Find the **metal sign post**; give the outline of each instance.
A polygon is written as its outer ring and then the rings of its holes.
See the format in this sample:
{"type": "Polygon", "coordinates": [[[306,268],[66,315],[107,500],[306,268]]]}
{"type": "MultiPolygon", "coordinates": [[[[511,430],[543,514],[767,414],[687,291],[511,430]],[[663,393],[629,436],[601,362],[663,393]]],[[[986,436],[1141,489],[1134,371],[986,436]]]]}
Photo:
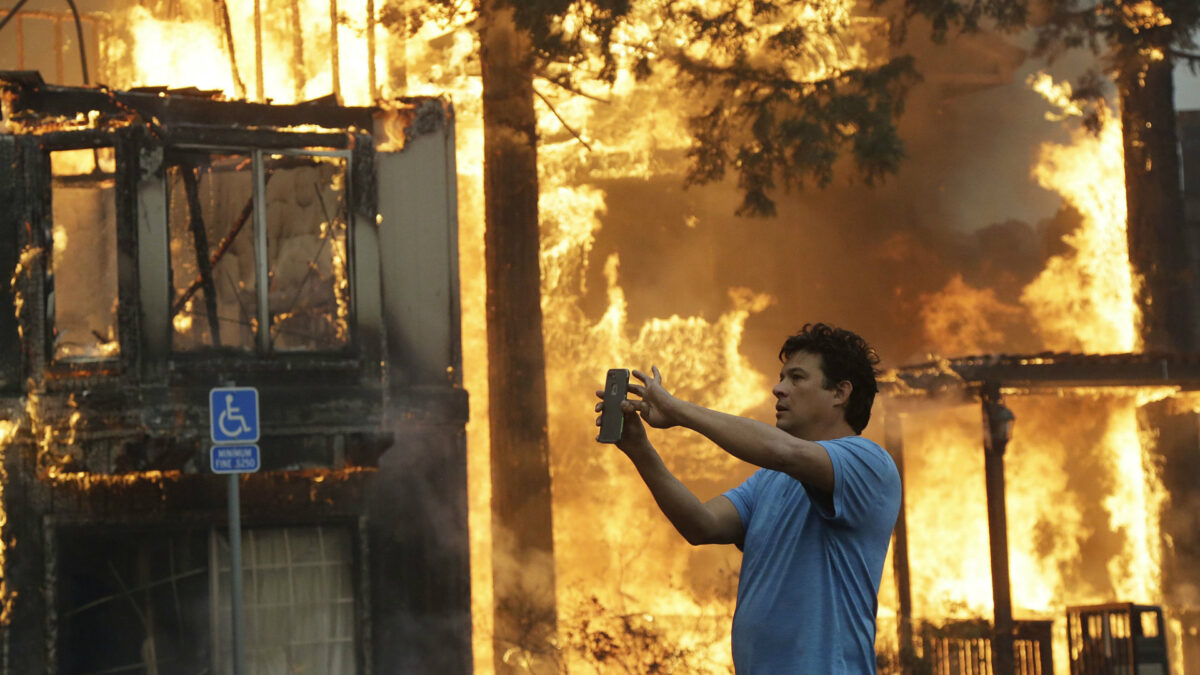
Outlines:
{"type": "Polygon", "coordinates": [[[241,554],[240,473],[258,471],[260,464],[259,449],[256,443],[259,437],[258,391],[251,387],[221,387],[210,390],[210,420],[211,438],[214,444],[211,450],[210,463],[213,473],[228,473],[228,506],[229,522],[233,675],[241,675],[245,672],[244,625],[242,608],[243,586],[241,554]]]}
{"type": "Polygon", "coordinates": [[[244,643],[242,639],[244,628],[242,607],[243,589],[242,579],[239,475],[231,472],[228,476],[228,497],[229,531],[231,558],[231,605],[233,661],[233,675],[241,675],[244,671],[244,643]]]}

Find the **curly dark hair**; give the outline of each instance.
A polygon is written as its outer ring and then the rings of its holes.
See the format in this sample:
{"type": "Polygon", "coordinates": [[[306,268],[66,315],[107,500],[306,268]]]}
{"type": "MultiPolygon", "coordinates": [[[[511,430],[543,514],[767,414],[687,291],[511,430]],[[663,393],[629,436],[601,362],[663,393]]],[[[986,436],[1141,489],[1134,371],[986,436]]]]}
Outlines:
{"type": "Polygon", "coordinates": [[[786,340],[779,354],[780,361],[785,361],[797,352],[805,352],[820,356],[823,377],[822,388],[829,389],[843,381],[850,381],[852,390],[844,410],[845,419],[856,433],[860,433],[868,425],[872,405],[878,389],[876,377],[879,373],[877,366],[880,360],[875,350],[862,338],[853,332],[821,323],[810,323],[803,326],[799,332],[786,340]]]}

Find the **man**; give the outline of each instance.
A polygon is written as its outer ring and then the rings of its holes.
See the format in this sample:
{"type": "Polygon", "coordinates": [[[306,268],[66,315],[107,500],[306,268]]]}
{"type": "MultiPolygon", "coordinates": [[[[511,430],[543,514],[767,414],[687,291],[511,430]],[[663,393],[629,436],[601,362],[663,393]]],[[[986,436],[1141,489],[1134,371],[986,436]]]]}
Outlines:
{"type": "Polygon", "coordinates": [[[636,369],[628,390],[642,400],[623,400],[624,428],[617,446],[631,459],[665,515],[690,544],[736,544],[744,552],[732,632],[733,661],[739,675],[811,675],[876,673],[874,642],[878,590],[887,549],[900,505],[900,479],[894,462],[880,446],[858,435],[867,424],[877,387],[875,378],[878,356],[859,335],[822,324],[809,324],[782,345],[780,381],[772,390],[776,400],[776,426],[711,410],[674,397],[664,387],[661,372],[654,366],[651,377],[636,369]],[[669,471],[648,439],[642,421],[656,428],[685,427],[700,433],[732,455],[761,468],[739,486],[703,503],[669,471]]]}

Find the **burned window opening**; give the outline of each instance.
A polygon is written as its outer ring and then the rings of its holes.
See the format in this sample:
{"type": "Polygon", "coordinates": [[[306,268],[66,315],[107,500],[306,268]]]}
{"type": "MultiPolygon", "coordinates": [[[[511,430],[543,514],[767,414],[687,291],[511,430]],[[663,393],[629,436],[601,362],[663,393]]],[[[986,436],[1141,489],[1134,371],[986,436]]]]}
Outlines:
{"type": "Polygon", "coordinates": [[[169,208],[173,341],[176,352],[224,349],[247,352],[328,352],[344,350],[350,343],[350,301],[348,243],[349,204],[348,191],[349,152],[312,150],[244,151],[187,148],[168,151],[167,185],[169,208]]]}
{"type": "MultiPolygon", "coordinates": [[[[130,672],[231,673],[230,655],[229,548],[227,533],[221,528],[196,528],[170,532],[146,531],[72,530],[62,532],[57,545],[57,672],[73,675],[130,672]]],[[[328,525],[249,528],[242,531],[246,654],[249,672],[317,672],[346,675],[358,672],[359,631],[355,591],[355,552],[353,531],[346,526],[328,525]]]]}
{"type": "Polygon", "coordinates": [[[47,224],[46,317],[48,322],[49,352],[54,363],[79,363],[116,360],[121,355],[118,334],[119,288],[117,226],[117,190],[115,149],[108,147],[60,149],[47,152],[50,171],[50,217],[47,224]]]}
{"type": "Polygon", "coordinates": [[[84,530],[60,537],[57,550],[58,572],[55,593],[57,600],[58,672],[85,675],[107,672],[154,672],[162,667],[172,672],[205,672],[210,662],[211,640],[206,599],[211,584],[207,532],[199,530],[158,534],[100,532],[84,530]]]}

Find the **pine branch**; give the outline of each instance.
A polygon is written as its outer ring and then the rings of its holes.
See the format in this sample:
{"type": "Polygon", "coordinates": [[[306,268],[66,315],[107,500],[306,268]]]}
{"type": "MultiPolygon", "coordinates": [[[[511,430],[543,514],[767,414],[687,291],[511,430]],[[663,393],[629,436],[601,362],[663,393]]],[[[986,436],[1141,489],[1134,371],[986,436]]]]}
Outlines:
{"type": "Polygon", "coordinates": [[[544,73],[538,72],[535,76],[572,94],[594,101],[601,103],[610,104],[611,100],[600,97],[586,92],[568,83],[544,73]]]}
{"type": "Polygon", "coordinates": [[[665,58],[673,62],[685,73],[697,77],[726,79],[739,85],[752,84],[762,85],[776,90],[809,94],[842,82],[857,69],[843,70],[834,70],[831,76],[809,80],[797,80],[777,70],[768,71],[736,65],[727,66],[694,60],[680,53],[666,55],[665,58]]]}
{"type": "Polygon", "coordinates": [[[1200,53],[1192,52],[1176,49],[1169,49],[1167,53],[1173,58],[1180,59],[1185,61],[1192,65],[1200,65],[1200,53]]]}
{"type": "Polygon", "coordinates": [[[574,130],[563,118],[557,111],[549,99],[534,87],[533,91],[547,106],[552,113],[564,128],[582,144],[588,151],[594,150],[582,137],[579,133],[574,130]]]}

